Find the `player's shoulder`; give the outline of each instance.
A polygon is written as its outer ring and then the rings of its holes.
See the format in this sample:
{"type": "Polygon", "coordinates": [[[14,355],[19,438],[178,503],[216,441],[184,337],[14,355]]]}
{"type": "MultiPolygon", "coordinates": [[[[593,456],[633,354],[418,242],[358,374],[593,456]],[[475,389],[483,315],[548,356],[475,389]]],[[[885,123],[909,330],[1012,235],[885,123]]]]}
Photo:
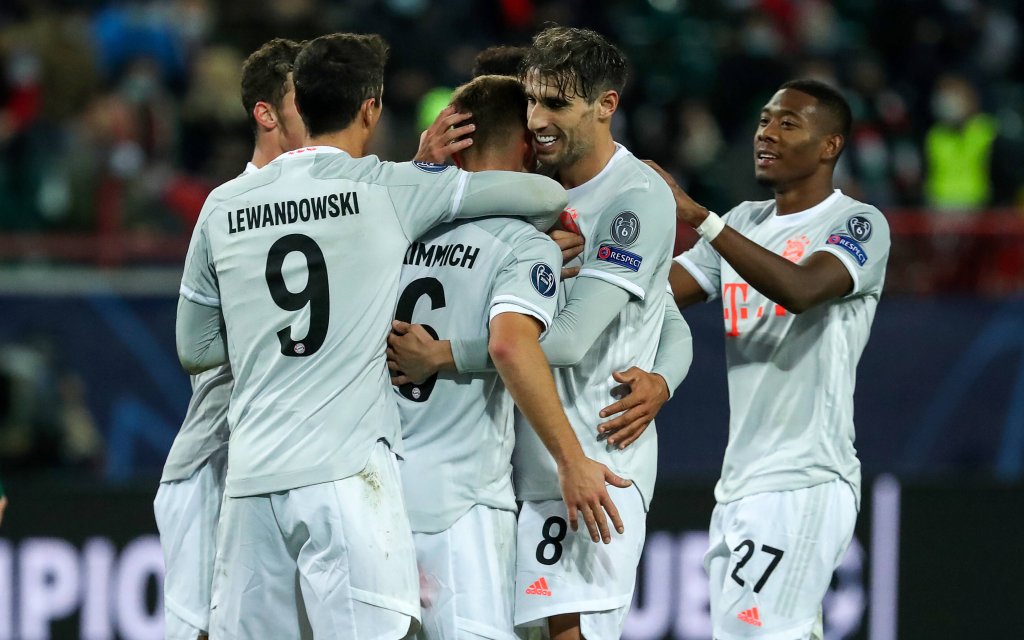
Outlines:
{"type": "Polygon", "coordinates": [[[775,203],[774,199],[754,201],[743,201],[721,216],[733,229],[742,229],[756,226],[769,220],[773,216],[775,209],[775,203]]]}
{"type": "Polygon", "coordinates": [[[229,205],[232,201],[246,197],[249,193],[265,187],[276,179],[280,174],[280,166],[275,166],[271,163],[261,170],[246,172],[214,188],[206,198],[197,221],[197,225],[202,224],[215,211],[229,205]]]}
{"type": "Polygon", "coordinates": [[[836,194],[836,201],[829,209],[829,216],[834,225],[843,225],[852,237],[865,241],[872,236],[889,238],[889,222],[879,208],[849,197],[837,189],[836,194]]]}
{"type": "Polygon", "coordinates": [[[377,183],[382,181],[382,177],[387,175],[387,166],[395,163],[384,162],[374,155],[369,155],[358,158],[354,158],[346,153],[335,153],[331,154],[317,154],[311,158],[312,165],[309,172],[312,177],[319,179],[330,179],[341,178],[356,182],[377,183]]]}
{"type": "Polygon", "coordinates": [[[624,197],[633,198],[649,198],[671,203],[674,211],[674,200],[670,187],[658,173],[641,160],[637,158],[624,147],[620,147],[617,155],[621,154],[616,163],[614,174],[616,191],[624,197]]]}
{"type": "Polygon", "coordinates": [[[443,181],[466,172],[454,166],[415,161],[397,162],[379,160],[375,155],[366,157],[355,160],[352,169],[353,179],[388,187],[405,186],[423,186],[439,180],[443,181]]]}
{"type": "Polygon", "coordinates": [[[515,253],[531,246],[545,247],[549,244],[557,248],[553,241],[530,224],[518,218],[498,217],[491,217],[468,220],[459,224],[457,226],[472,229],[477,233],[485,236],[496,245],[500,246],[509,252],[515,253]]]}

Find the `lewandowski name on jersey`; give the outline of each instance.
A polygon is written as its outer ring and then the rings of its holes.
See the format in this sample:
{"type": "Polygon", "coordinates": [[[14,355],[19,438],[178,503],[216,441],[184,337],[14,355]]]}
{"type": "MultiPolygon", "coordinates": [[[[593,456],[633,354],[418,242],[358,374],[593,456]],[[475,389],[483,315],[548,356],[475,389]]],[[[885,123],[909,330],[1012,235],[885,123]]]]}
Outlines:
{"type": "Polygon", "coordinates": [[[248,230],[314,220],[322,220],[360,214],[357,192],[347,192],[273,203],[258,204],[227,212],[229,233],[233,234],[248,230]]]}

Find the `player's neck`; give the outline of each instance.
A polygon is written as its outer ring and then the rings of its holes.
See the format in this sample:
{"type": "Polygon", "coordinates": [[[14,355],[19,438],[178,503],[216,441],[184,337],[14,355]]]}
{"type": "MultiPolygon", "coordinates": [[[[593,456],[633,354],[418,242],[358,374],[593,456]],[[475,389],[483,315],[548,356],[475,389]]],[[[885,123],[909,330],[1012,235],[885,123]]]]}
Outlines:
{"type": "Polygon", "coordinates": [[[569,189],[582,185],[601,172],[615,154],[616,148],[614,140],[609,132],[605,135],[598,135],[590,152],[571,165],[559,167],[558,172],[559,180],[564,188],[569,189]]]}
{"type": "Polygon", "coordinates": [[[281,154],[286,152],[286,150],[268,140],[258,137],[254,151],[250,162],[259,169],[261,169],[281,154]]]}
{"type": "Polygon", "coordinates": [[[365,149],[368,138],[365,132],[354,127],[349,127],[342,130],[309,137],[307,141],[307,146],[330,146],[344,151],[354,158],[359,158],[365,155],[365,149]]]}
{"type": "Polygon", "coordinates": [[[462,168],[467,171],[474,172],[489,170],[496,170],[522,172],[524,169],[521,158],[518,159],[510,157],[508,153],[487,153],[480,155],[470,155],[468,158],[463,151],[462,158],[462,168]]]}
{"type": "Polygon", "coordinates": [[[776,215],[784,215],[801,212],[810,209],[825,200],[834,193],[834,187],[832,183],[830,174],[827,181],[823,180],[818,180],[797,186],[792,186],[775,191],[776,215]]]}

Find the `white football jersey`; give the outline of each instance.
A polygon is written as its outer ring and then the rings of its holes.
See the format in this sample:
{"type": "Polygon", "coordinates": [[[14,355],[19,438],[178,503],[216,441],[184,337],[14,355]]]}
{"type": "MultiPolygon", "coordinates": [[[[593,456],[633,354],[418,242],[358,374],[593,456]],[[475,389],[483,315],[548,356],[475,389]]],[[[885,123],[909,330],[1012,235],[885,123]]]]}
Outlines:
{"type": "MultiPolygon", "coordinates": [[[[182,424],[170,448],[162,473],[161,482],[185,480],[193,475],[214,453],[227,445],[229,434],[227,418],[228,404],[232,389],[233,379],[229,365],[225,364],[189,377],[193,392],[182,424]]],[[[258,171],[257,167],[250,161],[241,175],[245,175],[258,171]]]]}
{"type": "Polygon", "coordinates": [[[853,397],[857,364],[866,343],[882,289],[890,246],[889,227],[881,211],[836,191],[810,210],[777,216],[774,200],[742,203],[723,217],[727,223],[750,240],[796,263],[815,252],[824,251],[836,256],[852,276],[853,286],[851,293],[795,316],[756,291],[705,240],[675,259],[698,281],[710,299],[723,298],[730,407],[729,438],[720,479],[715,492],[718,503],[730,502],[756,493],[800,489],[842,478],[860,495],[860,466],[854,446],[853,397]]]}
{"type": "MultiPolygon", "coordinates": [[[[664,316],[665,292],[675,234],[675,204],[669,187],[658,175],[619,144],[614,155],[598,175],[570,191],[567,214],[574,219],[586,241],[578,278],[595,277],[622,288],[631,294],[630,301],[595,342],[576,367],[554,369],[557,386],[566,413],[587,456],[602,463],[637,485],[648,509],[652,498],[657,468],[657,437],[654,421],[636,441],[622,451],[597,439],[600,410],[617,400],[612,391],[618,387],[611,374],[635,366],[649,371],[654,363],[664,316]]],[[[517,497],[522,500],[543,500],[560,498],[556,464],[526,420],[521,415],[517,417],[517,443],[513,461],[517,497]]],[[[561,298],[572,289],[572,280],[563,283],[561,298]]]]}
{"type": "MultiPolygon", "coordinates": [[[[514,442],[513,402],[497,373],[476,375],[442,372],[419,385],[404,385],[396,390],[406,453],[401,467],[407,507],[413,531],[427,533],[442,532],[476,504],[512,511],[516,509],[511,477],[511,455],[514,442]]],[[[500,313],[511,312],[533,316],[547,329],[556,310],[560,251],[555,243],[525,222],[504,217],[441,225],[411,244],[404,258],[396,317],[400,320],[422,324],[439,339],[458,337],[475,338],[487,336],[489,320],[500,313]]]]}
{"type": "Polygon", "coordinates": [[[311,147],[283,154],[258,172],[240,177],[214,190],[205,203],[191,240],[180,294],[193,302],[221,308],[225,324],[229,359],[236,380],[228,412],[231,435],[226,493],[231,497],[269,493],[349,477],[364,468],[373,444],[383,437],[397,450],[400,445],[400,426],[385,359],[385,342],[395,306],[402,258],[410,242],[431,227],[456,216],[469,174],[458,169],[408,163],[385,163],[372,156],[356,159],[332,147],[311,147]]]}

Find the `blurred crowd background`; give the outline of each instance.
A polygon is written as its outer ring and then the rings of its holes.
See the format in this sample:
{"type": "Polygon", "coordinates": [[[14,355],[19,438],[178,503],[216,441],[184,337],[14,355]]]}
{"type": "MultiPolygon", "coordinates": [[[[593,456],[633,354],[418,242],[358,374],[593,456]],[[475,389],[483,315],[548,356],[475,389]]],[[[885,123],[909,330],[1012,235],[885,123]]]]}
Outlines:
{"type": "Polygon", "coordinates": [[[414,153],[418,133],[445,101],[449,89],[469,79],[475,53],[492,44],[524,44],[546,22],[592,27],[606,34],[626,51],[634,67],[617,123],[619,138],[638,156],[657,160],[679,177],[696,198],[723,212],[740,200],[764,197],[751,180],[750,141],[758,109],[779,83],[797,76],[813,76],[839,85],[854,105],[857,124],[839,173],[843,190],[889,211],[925,208],[936,216],[968,216],[990,208],[1018,209],[1024,200],[1024,84],[1021,32],[1024,4],[1010,0],[611,0],[603,2],[524,0],[272,0],[256,3],[239,0],[5,0],[0,6],[0,229],[11,231],[91,232],[118,229],[181,233],[188,230],[208,189],[238,174],[250,154],[251,142],[238,96],[240,62],[261,43],[274,36],[305,39],[336,30],[380,32],[393,48],[385,93],[386,119],[374,151],[386,159],[407,159],[414,153]]]}
{"type": "MultiPolygon", "coordinates": [[[[841,88],[852,104],[857,122],[838,171],[838,187],[884,210],[895,233],[887,294],[922,298],[952,294],[988,301],[1019,300],[1024,287],[1024,59],[1022,52],[1023,3],[1012,0],[521,0],[134,0],[1,0],[0,5],[0,270],[16,279],[33,268],[80,267],[120,274],[155,265],[179,270],[192,225],[209,190],[239,173],[251,155],[252,139],[239,98],[240,65],[248,54],[273,36],[303,40],[334,31],[379,32],[393,47],[384,94],[385,116],[372,150],[384,159],[407,160],[415,154],[419,133],[445,104],[452,88],[469,79],[476,53],[492,44],[523,45],[547,23],[592,27],[623,47],[633,66],[616,123],[617,137],[639,157],[655,159],[699,201],[722,213],[743,200],[770,197],[753,182],[751,140],[760,107],[782,81],[803,75],[823,79],[841,88]]],[[[99,356],[63,328],[36,329],[38,313],[68,314],[66,301],[46,312],[7,303],[8,322],[0,333],[0,465],[62,466],[120,477],[135,467],[118,463],[125,433],[135,433],[153,453],[144,467],[157,470],[185,406],[188,390],[173,360],[147,383],[167,395],[157,399],[114,393],[101,382],[110,372],[87,369],[99,356]],[[154,429],[153,405],[166,424],[154,429]]],[[[170,352],[173,288],[150,326],[131,320],[118,301],[87,309],[111,328],[112,340],[132,340],[120,347],[150,368],[159,350],[140,335],[170,352]]],[[[963,468],[985,467],[988,453],[965,458],[963,468]]]]}

